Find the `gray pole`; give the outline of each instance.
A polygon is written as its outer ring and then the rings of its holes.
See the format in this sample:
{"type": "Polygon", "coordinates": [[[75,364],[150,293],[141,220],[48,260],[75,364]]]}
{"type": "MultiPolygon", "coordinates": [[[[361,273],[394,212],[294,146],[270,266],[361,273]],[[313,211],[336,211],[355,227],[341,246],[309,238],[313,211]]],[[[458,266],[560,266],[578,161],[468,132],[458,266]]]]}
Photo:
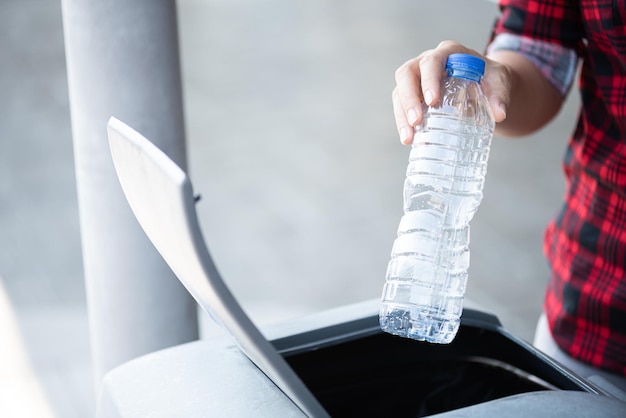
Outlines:
{"type": "Polygon", "coordinates": [[[140,355],[166,347],[197,339],[198,331],[195,303],[173,275],[146,237],[131,212],[116,176],[108,147],[106,126],[109,118],[115,116],[148,137],[184,168],[186,163],[175,0],[63,0],[62,5],[79,211],[95,382],[98,392],[103,375],[112,368],[140,355]]]}

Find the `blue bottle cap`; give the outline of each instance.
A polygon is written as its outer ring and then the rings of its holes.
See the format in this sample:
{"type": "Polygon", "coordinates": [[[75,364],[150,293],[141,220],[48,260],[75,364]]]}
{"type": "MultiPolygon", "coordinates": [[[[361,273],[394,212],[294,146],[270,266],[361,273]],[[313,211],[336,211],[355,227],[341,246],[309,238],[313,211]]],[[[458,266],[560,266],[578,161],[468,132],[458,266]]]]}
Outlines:
{"type": "Polygon", "coordinates": [[[482,78],[483,74],[484,76],[485,64],[484,60],[475,56],[466,54],[458,53],[449,55],[446,65],[446,71],[451,69],[464,71],[478,73],[482,78]]]}

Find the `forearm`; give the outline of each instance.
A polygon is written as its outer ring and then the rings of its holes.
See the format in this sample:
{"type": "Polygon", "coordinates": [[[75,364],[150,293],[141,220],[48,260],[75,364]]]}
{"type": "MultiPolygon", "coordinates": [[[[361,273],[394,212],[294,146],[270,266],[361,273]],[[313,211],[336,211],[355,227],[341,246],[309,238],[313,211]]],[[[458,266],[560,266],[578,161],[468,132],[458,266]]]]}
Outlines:
{"type": "Polygon", "coordinates": [[[509,101],[506,107],[506,118],[496,126],[496,134],[500,136],[513,137],[528,135],[538,130],[553,118],[559,111],[563,102],[563,97],[548,81],[528,58],[516,52],[504,50],[489,53],[488,58],[501,64],[507,69],[509,76],[509,101]]]}

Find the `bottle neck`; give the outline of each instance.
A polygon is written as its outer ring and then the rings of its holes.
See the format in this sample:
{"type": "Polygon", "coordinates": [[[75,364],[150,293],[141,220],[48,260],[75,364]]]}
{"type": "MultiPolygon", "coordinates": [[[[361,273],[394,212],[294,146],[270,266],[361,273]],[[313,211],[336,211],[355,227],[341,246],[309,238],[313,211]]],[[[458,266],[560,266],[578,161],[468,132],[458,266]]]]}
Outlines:
{"type": "Polygon", "coordinates": [[[456,78],[465,79],[479,83],[483,75],[479,72],[472,71],[466,68],[447,68],[446,71],[448,77],[452,77],[456,78]]]}

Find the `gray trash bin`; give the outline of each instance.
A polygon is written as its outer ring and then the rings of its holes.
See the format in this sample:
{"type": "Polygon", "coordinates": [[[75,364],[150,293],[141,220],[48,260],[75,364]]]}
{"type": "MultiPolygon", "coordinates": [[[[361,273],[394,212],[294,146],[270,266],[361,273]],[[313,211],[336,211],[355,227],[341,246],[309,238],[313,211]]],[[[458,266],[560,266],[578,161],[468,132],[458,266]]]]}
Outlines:
{"type": "Polygon", "coordinates": [[[243,417],[331,416],[336,417],[415,417],[431,415],[476,417],[529,416],[626,416],[626,403],[614,396],[616,392],[581,379],[503,328],[495,316],[476,310],[464,309],[459,334],[450,345],[437,345],[400,338],[382,332],[378,326],[377,301],[343,308],[261,333],[248,318],[222,280],[207,250],[196,218],[193,192],[187,175],[150,142],[118,120],[109,121],[109,140],[117,173],[129,203],[145,232],[179,279],[196,300],[231,336],[196,342],[150,354],[118,367],[105,377],[97,414],[102,417],[202,417],[206,416],[243,417]]]}
{"type": "MultiPolygon", "coordinates": [[[[464,309],[460,331],[454,341],[448,345],[438,345],[392,336],[379,330],[377,315],[273,341],[274,345],[330,414],[335,417],[369,416],[418,417],[441,413],[515,395],[544,391],[554,393],[569,391],[582,395],[595,395],[586,407],[585,417],[600,412],[593,409],[593,400],[604,405],[610,405],[608,392],[575,376],[531,346],[507,332],[495,317],[476,310],[464,309]]],[[[516,402],[508,401],[511,409],[506,416],[534,416],[523,408],[543,402],[554,403],[556,398],[517,397],[516,402]]],[[[559,406],[563,408],[558,416],[572,416],[564,404],[559,406]]],[[[489,409],[483,408],[479,414],[465,416],[485,417],[489,409]]],[[[622,408],[626,406],[615,399],[614,406],[622,408]]]]}

